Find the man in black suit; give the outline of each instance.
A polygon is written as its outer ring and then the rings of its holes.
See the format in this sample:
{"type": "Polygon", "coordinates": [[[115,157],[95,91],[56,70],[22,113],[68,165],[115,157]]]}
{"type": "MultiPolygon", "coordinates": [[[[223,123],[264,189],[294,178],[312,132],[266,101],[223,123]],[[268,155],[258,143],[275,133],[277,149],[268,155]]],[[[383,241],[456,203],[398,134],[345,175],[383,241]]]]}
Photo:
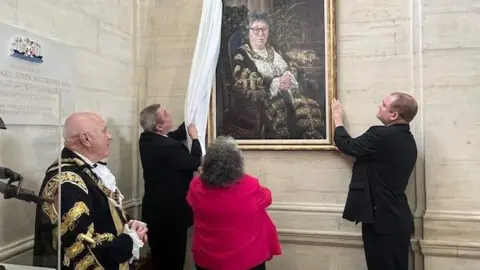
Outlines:
{"type": "Polygon", "coordinates": [[[410,238],[414,230],[413,219],[405,193],[406,188],[417,159],[417,147],[413,136],[410,131],[409,123],[413,120],[418,110],[418,105],[413,97],[404,93],[395,92],[386,96],[378,107],[377,118],[385,125],[370,127],[365,133],[358,137],[352,138],[343,125],[343,108],[337,100],[332,101],[332,116],[335,127],[334,141],[339,150],[348,155],[356,157],[343,216],[347,221],[362,222],[362,235],[367,265],[369,270],[408,270],[410,238]]]}
{"type": "Polygon", "coordinates": [[[187,140],[187,135],[184,122],[176,131],[170,132],[172,125],[172,118],[166,110],[158,104],[147,106],[140,114],[140,123],[144,131],[141,135],[139,141],[139,148],[145,184],[145,191],[142,204],[142,215],[149,228],[148,242],[151,250],[151,261],[153,265],[152,269],[183,270],[185,258],[187,237],[187,230],[193,223],[193,215],[191,209],[186,201],[186,195],[194,173],[201,165],[202,152],[196,127],[192,125],[188,126],[188,133],[192,140],[191,152],[182,141],[187,140]]]}

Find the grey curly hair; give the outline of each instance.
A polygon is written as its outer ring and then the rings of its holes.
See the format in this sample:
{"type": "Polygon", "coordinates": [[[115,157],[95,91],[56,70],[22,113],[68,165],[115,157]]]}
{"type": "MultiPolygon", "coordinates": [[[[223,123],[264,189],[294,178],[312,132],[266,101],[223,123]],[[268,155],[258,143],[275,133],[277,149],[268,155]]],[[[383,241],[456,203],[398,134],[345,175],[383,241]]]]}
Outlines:
{"type": "Polygon", "coordinates": [[[255,22],[259,21],[263,21],[265,23],[270,27],[272,26],[271,20],[269,14],[265,12],[253,12],[248,15],[246,23],[245,23],[248,28],[255,22]]]}
{"type": "Polygon", "coordinates": [[[243,21],[242,26],[243,26],[241,32],[243,40],[248,40],[249,33],[251,25],[257,21],[261,21],[267,24],[270,29],[270,32],[273,32],[273,27],[269,14],[265,12],[252,12],[248,14],[247,18],[243,21]]]}
{"type": "Polygon", "coordinates": [[[242,152],[237,146],[233,138],[231,137],[219,136],[214,142],[210,144],[202,161],[201,173],[200,178],[203,183],[209,186],[224,187],[234,183],[244,175],[244,160],[242,152]]]}

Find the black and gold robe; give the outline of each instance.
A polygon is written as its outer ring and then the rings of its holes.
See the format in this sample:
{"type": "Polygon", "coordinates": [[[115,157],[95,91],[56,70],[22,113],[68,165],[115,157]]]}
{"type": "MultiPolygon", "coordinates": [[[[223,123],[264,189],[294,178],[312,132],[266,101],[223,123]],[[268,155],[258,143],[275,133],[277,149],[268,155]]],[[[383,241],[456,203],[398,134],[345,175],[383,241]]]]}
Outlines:
{"type": "Polygon", "coordinates": [[[233,70],[234,88],[241,93],[245,97],[253,102],[262,101],[265,111],[261,113],[265,116],[265,138],[270,139],[323,139],[322,131],[324,127],[324,121],[321,110],[317,102],[302,95],[298,83],[293,83],[290,91],[279,91],[276,93],[272,93],[271,88],[274,79],[281,77],[287,71],[296,78],[297,74],[297,66],[287,62],[269,45],[266,50],[266,55],[261,55],[254,51],[248,44],[244,44],[234,53],[233,60],[233,70]]]}
{"type": "Polygon", "coordinates": [[[61,155],[61,163],[56,162],[48,168],[40,190],[40,196],[58,200],[58,191],[60,195],[60,215],[58,215],[54,204],[46,203],[37,206],[35,226],[34,261],[34,266],[52,267],[57,269],[58,251],[58,237],[60,233],[60,255],[61,269],[92,269],[121,270],[130,268],[128,260],[132,257],[133,240],[129,235],[123,233],[124,226],[128,221],[126,213],[107,198],[119,201],[119,192],[114,193],[104,186],[101,180],[95,175],[90,166],[77,155],[65,147],[61,155]]]}

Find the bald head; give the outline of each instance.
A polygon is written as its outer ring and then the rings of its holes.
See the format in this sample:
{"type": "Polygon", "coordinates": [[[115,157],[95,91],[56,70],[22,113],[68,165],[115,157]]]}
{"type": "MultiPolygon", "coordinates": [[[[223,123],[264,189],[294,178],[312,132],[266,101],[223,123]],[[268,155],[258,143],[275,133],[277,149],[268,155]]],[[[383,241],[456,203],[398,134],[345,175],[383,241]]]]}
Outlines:
{"type": "Polygon", "coordinates": [[[78,112],[80,113],[75,113],[69,116],[66,120],[64,126],[63,135],[66,145],[68,141],[70,144],[74,139],[78,137],[79,134],[87,132],[94,128],[99,126],[103,123],[103,119],[95,113],[87,112],[78,112]]]}
{"type": "Polygon", "coordinates": [[[96,162],[107,157],[110,153],[110,145],[112,137],[108,131],[104,120],[97,114],[89,112],[79,112],[71,115],[66,119],[63,130],[63,135],[65,147],[69,148],[70,150],[75,151],[88,158],[91,162],[96,162]]]}

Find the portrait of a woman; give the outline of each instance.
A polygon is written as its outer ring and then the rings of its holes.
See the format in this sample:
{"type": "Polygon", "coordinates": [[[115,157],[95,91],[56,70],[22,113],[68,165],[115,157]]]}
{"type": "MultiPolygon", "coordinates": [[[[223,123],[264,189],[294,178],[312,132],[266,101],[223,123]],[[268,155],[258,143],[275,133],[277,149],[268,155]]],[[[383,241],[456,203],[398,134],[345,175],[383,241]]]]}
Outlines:
{"type": "Polygon", "coordinates": [[[245,25],[246,41],[233,55],[233,71],[234,89],[241,92],[248,99],[252,102],[261,102],[263,123],[262,130],[266,139],[323,139],[324,121],[321,110],[317,102],[302,95],[302,90],[297,80],[297,69],[299,62],[308,62],[311,55],[307,53],[302,54],[292,51],[289,57],[289,63],[270,43],[270,39],[272,28],[268,15],[264,13],[254,13],[249,16],[245,25]]]}
{"type": "Polygon", "coordinates": [[[223,6],[219,56],[217,63],[210,107],[208,133],[210,140],[222,136],[230,136],[236,139],[241,149],[248,150],[295,150],[334,149],[332,138],[333,131],[330,110],[331,102],[337,95],[336,39],[335,0],[223,0],[223,6]]]}

